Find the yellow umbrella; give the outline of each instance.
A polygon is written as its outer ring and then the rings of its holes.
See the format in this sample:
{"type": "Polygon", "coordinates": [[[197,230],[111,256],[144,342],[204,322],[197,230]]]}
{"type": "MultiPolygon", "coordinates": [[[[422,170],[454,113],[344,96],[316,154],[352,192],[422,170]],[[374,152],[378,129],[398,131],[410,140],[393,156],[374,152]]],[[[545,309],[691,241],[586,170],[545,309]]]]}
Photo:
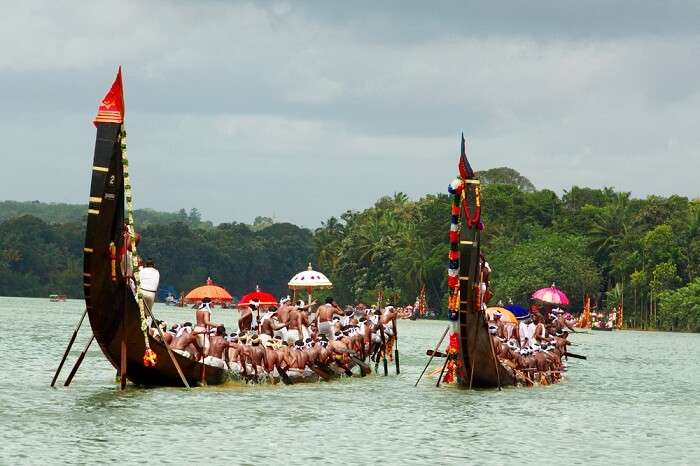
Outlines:
{"type": "Polygon", "coordinates": [[[512,312],[502,307],[489,307],[485,311],[490,321],[494,319],[494,315],[497,311],[502,314],[501,321],[505,323],[511,323],[518,324],[518,320],[512,312]]]}

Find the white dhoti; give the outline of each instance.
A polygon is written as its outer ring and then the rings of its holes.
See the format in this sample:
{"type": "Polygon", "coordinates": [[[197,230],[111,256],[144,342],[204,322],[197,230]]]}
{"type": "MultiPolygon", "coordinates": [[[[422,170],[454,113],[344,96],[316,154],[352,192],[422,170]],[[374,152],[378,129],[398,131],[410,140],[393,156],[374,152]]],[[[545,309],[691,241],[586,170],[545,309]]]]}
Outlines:
{"type": "MultiPolygon", "coordinates": [[[[139,290],[138,290],[141,294],[143,301],[144,305],[150,310],[153,311],[153,308],[156,296],[155,292],[139,288],[139,290]]],[[[148,314],[146,310],[146,314],[148,317],[148,314]]]]}
{"type": "Polygon", "coordinates": [[[274,331],[273,336],[280,339],[283,341],[287,341],[287,327],[283,327],[279,329],[274,331]]]}
{"type": "Polygon", "coordinates": [[[189,359],[191,356],[190,352],[180,349],[172,348],[173,351],[189,359]]]}
{"type": "Polygon", "coordinates": [[[328,340],[334,340],[334,326],[332,321],[328,321],[322,322],[318,321],[318,334],[327,336],[328,340]]]}
{"type": "Polygon", "coordinates": [[[261,339],[261,343],[264,347],[264,344],[273,338],[269,335],[264,333],[259,335],[260,341],[261,339]]]}
{"type": "MultiPolygon", "coordinates": [[[[204,348],[204,349],[206,353],[209,347],[209,345],[210,337],[207,335],[203,333],[201,334],[196,335],[196,341],[200,348],[204,348]]],[[[197,326],[193,328],[195,332],[200,331],[205,331],[206,329],[207,328],[201,326],[197,326]]]]}
{"type": "Polygon", "coordinates": [[[295,342],[300,339],[300,335],[299,330],[295,329],[287,329],[287,336],[286,334],[287,341],[292,340],[295,342]]]}
{"type": "Polygon", "coordinates": [[[309,335],[311,335],[309,330],[308,327],[304,326],[302,326],[302,338],[305,340],[311,336],[309,335]]]}
{"type": "Polygon", "coordinates": [[[223,359],[216,357],[212,356],[208,356],[206,357],[205,357],[203,362],[208,365],[226,370],[227,366],[223,359]]]}

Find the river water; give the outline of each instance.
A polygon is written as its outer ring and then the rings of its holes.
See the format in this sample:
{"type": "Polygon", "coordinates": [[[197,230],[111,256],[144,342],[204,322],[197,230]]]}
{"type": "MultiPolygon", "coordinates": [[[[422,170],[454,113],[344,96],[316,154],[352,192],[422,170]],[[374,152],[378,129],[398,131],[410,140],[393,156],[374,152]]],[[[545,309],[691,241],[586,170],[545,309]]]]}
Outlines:
{"type": "MultiPolygon", "coordinates": [[[[525,464],[529,463],[556,464],[698,464],[700,453],[700,376],[698,370],[700,335],[622,331],[574,335],[575,352],[589,356],[587,361],[572,359],[566,381],[555,386],[533,388],[469,391],[450,386],[435,387],[435,379],[424,378],[417,388],[412,387],[426,360],[425,350],[434,346],[446,324],[440,321],[399,322],[401,374],[348,379],[329,383],[291,386],[249,386],[229,385],[186,390],[170,388],[129,388],[122,393],[114,383],[115,372],[94,344],[69,389],[61,384],[89,335],[88,325],[79,336],[56,390],[48,386],[67,342],[82,311],[82,301],[51,303],[46,299],[0,298],[0,464],[110,463],[235,464],[525,464]]],[[[169,321],[192,320],[192,311],[156,305],[156,316],[169,321]]],[[[233,325],[237,312],[215,309],[214,319],[233,325]]]]}

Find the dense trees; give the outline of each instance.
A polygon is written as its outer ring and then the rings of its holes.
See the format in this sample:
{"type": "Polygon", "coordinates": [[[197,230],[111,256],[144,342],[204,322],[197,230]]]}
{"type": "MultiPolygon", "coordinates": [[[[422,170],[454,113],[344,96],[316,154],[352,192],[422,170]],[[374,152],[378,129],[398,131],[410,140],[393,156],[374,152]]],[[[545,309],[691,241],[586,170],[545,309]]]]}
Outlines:
{"type": "MultiPolygon", "coordinates": [[[[536,190],[527,179],[512,169],[501,168],[483,172],[483,249],[494,270],[491,276],[496,300],[525,303],[531,291],[554,282],[568,293],[577,311],[586,292],[602,307],[616,304],[624,295],[626,321],[633,326],[700,331],[700,201],[677,196],[637,199],[609,188],[595,189],[574,186],[560,197],[550,190],[536,190]]],[[[314,232],[259,216],[252,225],[226,223],[215,226],[203,221],[197,210],[169,213],[141,210],[136,219],[143,237],[141,254],[155,258],[162,273],[161,283],[185,291],[211,277],[237,294],[259,285],[275,293],[284,293],[287,280],[311,261],[335,283],[334,295],[341,302],[361,301],[373,302],[380,288],[388,298],[411,303],[424,285],[430,306],[437,310],[444,309],[446,286],[446,261],[450,200],[446,194],[429,195],[414,201],[399,193],[382,198],[364,211],[349,211],[327,220],[314,232]]],[[[7,202],[0,203],[0,295],[43,296],[54,291],[80,297],[84,208],[60,205],[56,214],[45,204],[7,202]],[[37,216],[20,216],[33,208],[37,216]]]]}

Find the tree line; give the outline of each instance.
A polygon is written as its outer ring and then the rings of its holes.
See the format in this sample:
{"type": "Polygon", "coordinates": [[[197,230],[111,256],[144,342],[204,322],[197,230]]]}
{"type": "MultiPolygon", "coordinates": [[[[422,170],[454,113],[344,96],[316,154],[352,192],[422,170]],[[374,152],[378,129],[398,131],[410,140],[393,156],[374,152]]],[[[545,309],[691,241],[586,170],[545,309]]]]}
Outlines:
{"type": "MultiPolygon", "coordinates": [[[[679,196],[632,198],[629,193],[573,186],[561,196],[547,189],[537,190],[527,178],[506,167],[481,172],[484,229],[482,235],[484,253],[492,268],[493,302],[526,304],[533,290],[554,283],[569,294],[574,312],[580,310],[584,295],[590,295],[602,311],[624,299],[626,324],[633,327],[691,331],[700,331],[700,201],[679,196]]],[[[240,223],[213,224],[202,220],[197,210],[168,213],[148,212],[136,221],[143,238],[140,253],[155,259],[161,272],[161,286],[185,292],[210,277],[238,296],[258,285],[278,295],[286,294],[287,280],[311,262],[334,282],[333,296],[340,302],[375,302],[380,289],[387,300],[403,304],[412,302],[424,285],[429,306],[441,314],[446,304],[447,233],[449,228],[450,197],[445,193],[427,195],[415,201],[398,193],[383,197],[364,211],[348,211],[325,221],[315,232],[260,216],[252,226],[240,223]]],[[[59,292],[80,298],[84,216],[54,219],[43,203],[29,212],[7,202],[0,204],[0,294],[14,296],[42,296],[59,292]],[[7,214],[7,205],[15,207],[14,214],[7,214]]]]}

